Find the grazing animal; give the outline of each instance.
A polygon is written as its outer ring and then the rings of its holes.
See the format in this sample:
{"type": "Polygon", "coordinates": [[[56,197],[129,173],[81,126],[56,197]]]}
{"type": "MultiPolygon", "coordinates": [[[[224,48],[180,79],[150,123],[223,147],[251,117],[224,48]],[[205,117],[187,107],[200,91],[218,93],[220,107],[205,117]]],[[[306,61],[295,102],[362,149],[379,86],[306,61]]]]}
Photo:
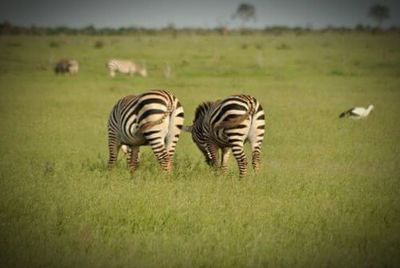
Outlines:
{"type": "Polygon", "coordinates": [[[184,129],[191,132],[193,140],[204,156],[207,164],[216,168],[220,167],[224,171],[226,170],[228,157],[231,149],[239,167],[239,172],[241,177],[245,175],[247,171],[247,161],[243,146],[246,140],[250,141],[252,152],[252,166],[256,172],[260,166],[260,159],[261,145],[264,137],[265,117],[263,109],[259,102],[253,97],[246,95],[235,95],[222,100],[211,102],[205,102],[199,105],[196,110],[193,125],[184,129]],[[222,152],[220,166],[218,162],[218,152],[219,148],[222,152]]]}
{"type": "Polygon", "coordinates": [[[108,166],[113,167],[116,162],[119,150],[122,149],[127,157],[128,166],[133,173],[136,170],[138,162],[139,146],[146,145],[150,145],[162,169],[168,172],[172,171],[172,162],[177,142],[178,142],[184,119],[184,111],[179,101],[175,96],[168,92],[163,90],[153,90],[137,96],[131,95],[121,98],[114,106],[110,114],[108,122],[108,139],[109,155],[108,166]]]}
{"type": "Polygon", "coordinates": [[[57,74],[66,74],[64,73],[74,74],[78,73],[79,69],[79,66],[78,61],[69,59],[60,59],[56,64],[54,68],[54,72],[57,74]]]}
{"type": "Polygon", "coordinates": [[[69,60],[67,59],[61,59],[61,60],[57,62],[54,68],[54,72],[57,74],[63,74],[69,72],[69,60]]]}
{"type": "Polygon", "coordinates": [[[70,60],[69,63],[69,73],[72,74],[77,74],[79,71],[79,65],[78,61],[74,60],[70,60]]]}
{"type": "Polygon", "coordinates": [[[369,105],[367,109],[362,107],[355,107],[348,110],[344,112],[339,115],[339,118],[347,117],[353,119],[359,119],[366,118],[374,108],[374,106],[373,105],[369,105]]]}
{"type": "Polygon", "coordinates": [[[119,73],[132,75],[137,74],[142,75],[140,76],[145,77],[147,76],[147,72],[146,68],[135,63],[131,61],[125,60],[112,59],[107,62],[106,66],[108,70],[111,77],[115,77],[116,72],[120,72],[119,73]]]}

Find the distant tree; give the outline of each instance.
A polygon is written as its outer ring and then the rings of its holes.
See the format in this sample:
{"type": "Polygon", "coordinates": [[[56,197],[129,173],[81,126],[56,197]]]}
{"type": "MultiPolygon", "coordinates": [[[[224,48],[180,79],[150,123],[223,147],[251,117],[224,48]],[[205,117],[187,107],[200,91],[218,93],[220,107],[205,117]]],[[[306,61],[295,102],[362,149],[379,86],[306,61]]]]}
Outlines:
{"type": "Polygon", "coordinates": [[[233,19],[238,18],[239,18],[245,22],[249,21],[251,19],[256,19],[255,8],[254,6],[250,4],[243,3],[241,4],[240,4],[236,12],[234,13],[232,17],[233,19]]]}
{"type": "Polygon", "coordinates": [[[0,34],[11,34],[13,29],[13,25],[8,21],[4,21],[3,23],[0,23],[0,34]]]}
{"type": "Polygon", "coordinates": [[[217,21],[218,27],[216,29],[220,34],[224,36],[228,35],[229,30],[228,27],[228,22],[221,19],[218,19],[217,21]]]}
{"type": "Polygon", "coordinates": [[[92,35],[96,34],[96,29],[93,25],[89,25],[81,29],[82,33],[92,35]]]}
{"type": "Polygon", "coordinates": [[[370,7],[368,13],[369,17],[370,17],[376,21],[377,21],[378,25],[377,25],[379,28],[384,20],[389,18],[390,17],[389,8],[383,5],[377,4],[370,7]]]}

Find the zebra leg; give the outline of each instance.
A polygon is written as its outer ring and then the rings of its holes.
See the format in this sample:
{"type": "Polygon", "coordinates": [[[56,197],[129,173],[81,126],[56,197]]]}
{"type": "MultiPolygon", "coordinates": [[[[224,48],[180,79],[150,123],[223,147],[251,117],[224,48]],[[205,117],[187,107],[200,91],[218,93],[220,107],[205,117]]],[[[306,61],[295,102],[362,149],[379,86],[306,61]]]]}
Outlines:
{"type": "Polygon", "coordinates": [[[254,171],[258,172],[257,171],[259,170],[261,161],[261,150],[260,148],[261,144],[257,144],[253,146],[252,147],[252,164],[254,171]]]}
{"type": "Polygon", "coordinates": [[[174,135],[172,140],[167,138],[166,142],[166,146],[165,146],[168,153],[169,161],[169,166],[170,164],[169,170],[172,171],[173,167],[173,160],[175,152],[176,144],[179,138],[180,134],[180,133],[178,133],[174,135]]]}
{"type": "Polygon", "coordinates": [[[218,146],[216,144],[212,143],[208,143],[207,145],[207,149],[210,154],[211,159],[212,163],[211,164],[214,168],[218,168],[219,167],[218,158],[218,146]]]}
{"type": "Polygon", "coordinates": [[[168,132],[166,136],[165,142],[167,151],[169,155],[171,167],[172,170],[173,159],[175,152],[177,143],[179,139],[184,119],[184,114],[183,109],[179,102],[178,103],[178,107],[171,115],[169,119],[168,132]]]}
{"type": "Polygon", "coordinates": [[[117,138],[111,133],[109,133],[108,146],[109,150],[109,154],[108,167],[111,168],[114,166],[115,166],[117,159],[119,150],[121,146],[121,144],[117,138]]]}
{"type": "Polygon", "coordinates": [[[164,171],[171,172],[172,168],[171,164],[171,160],[169,156],[169,154],[166,148],[164,142],[160,139],[156,139],[158,140],[152,141],[151,140],[150,145],[152,149],[152,150],[156,157],[161,167],[164,171]]]}
{"type": "Polygon", "coordinates": [[[133,173],[136,169],[138,164],[139,146],[131,146],[129,151],[127,155],[127,160],[128,166],[131,172],[133,173]]]}
{"type": "Polygon", "coordinates": [[[122,145],[120,149],[124,154],[126,158],[128,166],[129,169],[130,166],[131,158],[131,154],[132,150],[130,145],[124,145],[126,144],[122,145]]]}
{"type": "Polygon", "coordinates": [[[168,153],[164,145],[151,145],[153,151],[161,167],[164,171],[170,172],[172,171],[172,167],[170,158],[168,153]]]}
{"type": "Polygon", "coordinates": [[[252,164],[254,171],[258,171],[260,167],[261,159],[261,147],[264,137],[265,131],[264,129],[265,127],[264,112],[261,108],[259,110],[256,115],[255,115],[251,125],[248,137],[249,143],[250,141],[252,152],[252,164]]]}
{"type": "Polygon", "coordinates": [[[161,167],[164,171],[170,172],[172,167],[171,168],[169,153],[168,153],[166,145],[165,145],[167,129],[168,125],[165,126],[165,123],[158,125],[151,128],[147,129],[143,132],[143,136],[152,149],[152,150],[156,157],[161,167]]]}
{"type": "Polygon", "coordinates": [[[235,143],[232,148],[232,151],[235,158],[237,162],[239,169],[239,176],[242,177],[246,175],[247,171],[247,166],[248,164],[246,156],[244,152],[243,145],[243,143],[240,144],[236,143],[235,143]]]}
{"type": "Polygon", "coordinates": [[[222,172],[226,172],[227,168],[227,163],[229,158],[230,152],[230,148],[228,147],[224,147],[226,148],[222,148],[221,163],[221,168],[222,172]]]}
{"type": "Polygon", "coordinates": [[[254,128],[253,126],[254,130],[252,128],[248,137],[249,141],[251,145],[252,155],[252,164],[253,168],[256,172],[260,169],[261,157],[261,145],[263,141],[264,135],[264,129],[258,128],[254,128]]]}

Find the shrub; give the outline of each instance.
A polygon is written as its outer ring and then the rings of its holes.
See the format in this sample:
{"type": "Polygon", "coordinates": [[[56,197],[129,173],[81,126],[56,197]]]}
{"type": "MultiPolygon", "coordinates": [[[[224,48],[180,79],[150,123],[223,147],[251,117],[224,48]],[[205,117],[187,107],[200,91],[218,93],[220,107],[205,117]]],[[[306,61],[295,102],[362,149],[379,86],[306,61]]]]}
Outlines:
{"type": "Polygon", "coordinates": [[[286,50],[290,49],[290,46],[288,44],[284,43],[280,43],[276,48],[276,49],[281,50],[286,50]]]}
{"type": "Polygon", "coordinates": [[[6,44],[10,47],[20,47],[21,45],[21,43],[19,42],[10,42],[6,44]]]}
{"type": "Polygon", "coordinates": [[[56,41],[50,41],[49,44],[50,47],[55,48],[56,48],[60,47],[60,43],[56,41]]]}
{"type": "Polygon", "coordinates": [[[99,49],[103,47],[104,47],[104,42],[100,40],[97,40],[94,45],[94,48],[99,49]]]}
{"type": "Polygon", "coordinates": [[[330,74],[336,76],[343,76],[345,75],[343,71],[338,69],[333,69],[335,70],[331,70],[330,74]]]}

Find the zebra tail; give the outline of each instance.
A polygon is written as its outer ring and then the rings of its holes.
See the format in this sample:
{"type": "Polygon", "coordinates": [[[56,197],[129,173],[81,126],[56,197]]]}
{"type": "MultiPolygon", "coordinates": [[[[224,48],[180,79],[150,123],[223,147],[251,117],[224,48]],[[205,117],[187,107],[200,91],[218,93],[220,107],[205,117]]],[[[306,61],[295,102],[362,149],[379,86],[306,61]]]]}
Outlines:
{"type": "Polygon", "coordinates": [[[192,124],[191,126],[183,126],[182,129],[184,132],[188,132],[191,133],[193,128],[192,124]]]}
{"type": "Polygon", "coordinates": [[[340,118],[341,118],[345,117],[346,113],[347,112],[344,112],[340,114],[339,117],[340,118]]]}

